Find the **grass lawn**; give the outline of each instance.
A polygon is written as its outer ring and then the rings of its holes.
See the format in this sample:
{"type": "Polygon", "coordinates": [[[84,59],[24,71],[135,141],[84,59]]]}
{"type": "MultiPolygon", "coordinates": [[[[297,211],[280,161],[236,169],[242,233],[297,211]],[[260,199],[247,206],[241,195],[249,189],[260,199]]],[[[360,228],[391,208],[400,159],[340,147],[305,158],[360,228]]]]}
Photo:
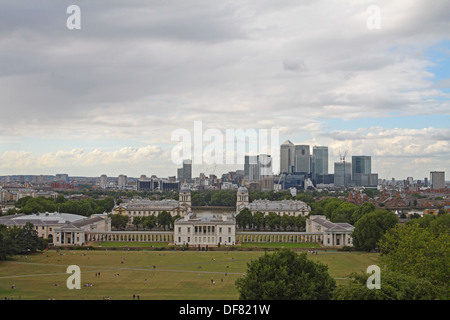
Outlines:
{"type": "MultiPolygon", "coordinates": [[[[38,300],[46,300],[50,298],[61,300],[98,300],[108,296],[115,300],[128,300],[139,294],[141,299],[164,300],[178,300],[182,299],[199,300],[233,300],[239,298],[234,282],[246,272],[248,262],[264,254],[264,251],[173,251],[81,250],[48,251],[27,256],[18,256],[0,263],[0,298],[8,297],[38,300]],[[81,290],[69,290],[65,284],[69,276],[66,272],[68,265],[78,265],[81,270],[81,290]],[[88,283],[93,283],[92,287],[84,287],[88,283]],[[14,285],[15,289],[10,288],[14,285]]],[[[352,272],[365,272],[368,266],[377,263],[377,254],[357,252],[320,252],[316,255],[308,253],[308,257],[316,261],[321,261],[329,266],[329,274],[338,279],[338,283],[344,281],[338,278],[344,278],[352,272]]]]}
{"type": "Polygon", "coordinates": [[[150,247],[168,247],[170,243],[166,242],[103,242],[101,243],[89,243],[94,247],[110,248],[113,247],[137,247],[141,248],[150,247]]]}
{"type": "Polygon", "coordinates": [[[255,243],[250,242],[248,243],[243,243],[239,246],[241,247],[245,247],[262,248],[320,248],[320,245],[316,243],[295,243],[269,242],[263,243],[253,242],[255,243]]]}

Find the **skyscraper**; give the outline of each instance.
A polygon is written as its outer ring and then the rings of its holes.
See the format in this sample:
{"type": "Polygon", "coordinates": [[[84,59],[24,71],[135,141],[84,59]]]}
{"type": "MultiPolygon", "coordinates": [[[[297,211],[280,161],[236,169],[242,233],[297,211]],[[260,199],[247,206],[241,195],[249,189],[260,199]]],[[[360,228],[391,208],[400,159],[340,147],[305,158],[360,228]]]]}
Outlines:
{"type": "Polygon", "coordinates": [[[334,185],[337,186],[347,186],[350,184],[352,176],[351,177],[352,168],[352,164],[347,162],[335,162],[334,165],[334,185]]]}
{"type": "Polygon", "coordinates": [[[244,178],[250,181],[258,181],[267,176],[272,175],[272,159],[270,155],[264,154],[253,156],[245,155],[244,172],[244,178]]]}
{"type": "Polygon", "coordinates": [[[431,173],[430,171],[431,189],[443,189],[446,187],[445,178],[445,172],[443,171],[432,171],[431,173]]]}
{"type": "Polygon", "coordinates": [[[352,156],[352,165],[351,169],[352,175],[352,180],[355,185],[360,186],[366,186],[370,184],[369,181],[371,173],[371,157],[369,156],[352,156]]]}
{"type": "Polygon", "coordinates": [[[100,181],[99,185],[101,189],[102,187],[104,190],[107,186],[107,175],[104,174],[100,176],[100,181]]]}
{"type": "Polygon", "coordinates": [[[291,141],[287,140],[280,146],[280,172],[289,173],[293,172],[295,167],[295,147],[294,145],[291,141]]]}
{"type": "Polygon", "coordinates": [[[311,173],[311,160],[310,149],[309,145],[295,145],[295,172],[311,173]]]}
{"type": "Polygon", "coordinates": [[[177,175],[178,179],[182,184],[184,181],[189,182],[192,180],[192,160],[188,159],[184,159],[186,160],[183,160],[183,167],[177,169],[177,175]]]}
{"type": "Polygon", "coordinates": [[[128,182],[127,180],[127,176],[125,175],[119,175],[118,178],[118,187],[121,188],[125,188],[128,182]]]}
{"type": "Polygon", "coordinates": [[[319,175],[327,175],[328,173],[328,147],[324,146],[315,146],[313,147],[312,168],[313,178],[317,179],[316,177],[319,175]]]}

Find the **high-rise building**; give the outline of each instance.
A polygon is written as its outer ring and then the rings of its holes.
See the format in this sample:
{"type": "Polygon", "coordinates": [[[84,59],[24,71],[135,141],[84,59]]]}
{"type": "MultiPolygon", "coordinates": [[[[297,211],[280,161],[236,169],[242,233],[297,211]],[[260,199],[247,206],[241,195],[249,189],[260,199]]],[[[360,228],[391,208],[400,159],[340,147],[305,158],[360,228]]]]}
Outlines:
{"type": "Polygon", "coordinates": [[[431,189],[443,189],[446,187],[445,178],[445,172],[443,171],[432,171],[430,173],[431,189]]]}
{"type": "Polygon", "coordinates": [[[295,147],[294,145],[291,141],[287,140],[280,146],[280,172],[283,173],[291,173],[294,171],[295,165],[295,147]]]}
{"type": "Polygon", "coordinates": [[[177,176],[178,180],[182,183],[184,183],[184,181],[189,182],[192,180],[192,160],[188,159],[184,159],[186,160],[183,160],[183,167],[177,169],[177,176]]]}
{"type": "Polygon", "coordinates": [[[295,172],[311,173],[311,160],[310,149],[309,145],[295,145],[295,149],[294,147],[295,153],[295,172]]]}
{"type": "Polygon", "coordinates": [[[352,164],[347,162],[335,162],[334,165],[334,185],[337,186],[347,186],[350,184],[352,176],[351,177],[352,171],[352,164]]]}
{"type": "Polygon", "coordinates": [[[360,186],[370,186],[377,185],[378,181],[378,176],[375,174],[372,175],[371,160],[371,156],[352,156],[352,181],[355,185],[360,186]]]}
{"type": "Polygon", "coordinates": [[[244,179],[251,181],[259,181],[263,178],[272,175],[272,159],[270,155],[264,154],[253,156],[245,155],[244,172],[244,179]]]}
{"type": "Polygon", "coordinates": [[[321,176],[328,175],[328,147],[324,146],[315,146],[313,147],[312,168],[313,178],[317,179],[317,176],[321,176]]]}
{"type": "Polygon", "coordinates": [[[128,182],[127,180],[127,176],[125,175],[119,175],[118,180],[118,188],[124,188],[126,187],[128,182]]]}
{"type": "Polygon", "coordinates": [[[101,175],[100,177],[100,181],[99,185],[101,189],[102,187],[104,190],[107,186],[107,175],[103,174],[105,175],[101,175]]]}
{"type": "Polygon", "coordinates": [[[69,182],[69,178],[68,174],[56,174],[55,177],[55,181],[62,182],[69,182]]]}

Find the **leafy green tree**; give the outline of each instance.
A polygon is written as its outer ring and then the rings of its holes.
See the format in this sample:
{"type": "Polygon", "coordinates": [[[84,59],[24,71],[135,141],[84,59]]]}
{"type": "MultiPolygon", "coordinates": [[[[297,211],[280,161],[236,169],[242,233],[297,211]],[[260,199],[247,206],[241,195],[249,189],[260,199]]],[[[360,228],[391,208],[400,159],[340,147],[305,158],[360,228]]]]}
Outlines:
{"type": "Polygon", "coordinates": [[[331,219],[329,219],[333,222],[348,222],[350,223],[352,219],[352,215],[356,209],[358,207],[357,206],[351,203],[347,202],[342,202],[331,214],[331,219]]]}
{"type": "Polygon", "coordinates": [[[143,220],[142,225],[143,223],[144,228],[151,229],[155,228],[157,223],[157,217],[153,215],[150,215],[143,218],[143,220]]]}
{"type": "Polygon", "coordinates": [[[323,213],[327,218],[331,220],[333,215],[333,214],[337,209],[337,208],[344,202],[336,198],[332,198],[330,199],[326,199],[325,205],[323,208],[323,213]]]}
{"type": "Polygon", "coordinates": [[[236,222],[238,225],[239,226],[245,230],[246,227],[252,225],[253,216],[251,211],[247,208],[243,208],[236,216],[236,222]]]}
{"type": "Polygon", "coordinates": [[[435,234],[427,228],[423,228],[417,223],[411,224],[399,225],[394,228],[389,230],[381,239],[379,243],[380,253],[380,260],[391,270],[395,272],[403,273],[423,279],[426,279],[436,285],[448,287],[450,280],[449,268],[450,256],[450,236],[449,231],[435,234]]]}
{"type": "Polygon", "coordinates": [[[142,225],[143,219],[143,217],[137,216],[138,217],[133,217],[132,223],[135,227],[136,230],[138,230],[139,226],[142,225]]]}
{"type": "Polygon", "coordinates": [[[270,254],[266,253],[257,259],[252,261],[247,264],[247,272],[245,277],[239,278],[236,282],[236,286],[239,292],[239,299],[244,300],[327,300],[332,298],[332,293],[336,286],[335,280],[328,273],[328,267],[320,262],[315,262],[308,259],[306,253],[299,254],[289,249],[283,249],[270,254]]]}
{"type": "Polygon", "coordinates": [[[366,214],[370,212],[372,212],[376,210],[376,208],[374,204],[370,202],[364,202],[364,203],[358,206],[357,207],[352,214],[351,219],[351,223],[354,224],[362,217],[366,214]]]}
{"type": "Polygon", "coordinates": [[[157,221],[158,225],[163,227],[165,231],[166,226],[169,227],[170,227],[173,222],[172,219],[172,217],[169,212],[165,211],[160,212],[157,217],[157,221]]]}
{"type": "Polygon", "coordinates": [[[252,223],[253,221],[253,226],[258,230],[259,230],[265,226],[265,220],[264,215],[262,212],[258,211],[253,214],[252,223]]]}
{"type": "Polygon", "coordinates": [[[269,212],[269,214],[265,216],[265,221],[266,225],[270,228],[271,231],[276,228],[280,225],[280,216],[273,212],[269,212]]]}
{"type": "Polygon", "coordinates": [[[398,222],[397,217],[392,213],[388,211],[379,209],[365,215],[360,219],[356,222],[354,230],[352,234],[354,246],[359,250],[369,251],[374,250],[377,246],[378,242],[385,233],[389,229],[394,227],[398,222]]]}
{"type": "Polygon", "coordinates": [[[6,260],[8,250],[7,247],[5,236],[6,232],[5,233],[6,228],[4,228],[1,224],[0,227],[0,261],[6,260]]]}
{"type": "Polygon", "coordinates": [[[121,230],[125,229],[126,225],[128,224],[129,218],[128,216],[117,214],[110,214],[109,216],[111,219],[111,226],[117,229],[121,230]]]}
{"type": "Polygon", "coordinates": [[[55,199],[55,203],[58,204],[64,203],[66,200],[63,194],[58,194],[57,198],[55,199]]]}
{"type": "Polygon", "coordinates": [[[299,215],[294,218],[294,224],[296,228],[300,231],[300,229],[304,229],[306,226],[306,220],[303,216],[299,215]]]}
{"type": "Polygon", "coordinates": [[[4,260],[8,255],[25,254],[33,253],[39,250],[43,250],[45,247],[45,243],[42,238],[39,238],[37,232],[34,227],[31,223],[27,223],[22,227],[17,227],[7,228],[3,226],[0,226],[0,260],[4,260]]]}
{"type": "Polygon", "coordinates": [[[285,232],[289,226],[290,227],[293,228],[295,223],[295,219],[294,216],[290,216],[290,215],[285,214],[280,217],[280,227],[284,229],[285,232]]]}
{"type": "Polygon", "coordinates": [[[431,300],[444,298],[445,294],[441,288],[435,286],[428,280],[405,274],[402,272],[395,272],[387,270],[381,270],[380,283],[380,289],[367,289],[367,280],[370,275],[366,273],[357,274],[353,272],[350,276],[350,282],[346,285],[341,285],[337,287],[333,297],[334,300],[431,300]]]}

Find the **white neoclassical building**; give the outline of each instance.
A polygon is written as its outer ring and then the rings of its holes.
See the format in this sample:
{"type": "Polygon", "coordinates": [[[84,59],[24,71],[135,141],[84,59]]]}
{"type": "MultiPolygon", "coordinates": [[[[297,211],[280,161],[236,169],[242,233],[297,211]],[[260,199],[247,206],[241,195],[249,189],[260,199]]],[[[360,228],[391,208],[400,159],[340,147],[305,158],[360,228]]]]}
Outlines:
{"type": "Polygon", "coordinates": [[[185,183],[180,189],[178,201],[173,199],[156,200],[144,199],[133,199],[128,202],[118,205],[113,208],[113,213],[116,214],[126,215],[130,218],[129,223],[131,224],[135,217],[143,217],[152,215],[156,216],[163,211],[170,213],[172,217],[179,215],[182,216],[191,212],[191,190],[185,183]]]}
{"type": "Polygon", "coordinates": [[[0,225],[4,225],[7,227],[23,227],[27,223],[31,223],[36,231],[38,236],[49,240],[51,244],[59,246],[62,245],[84,245],[87,241],[87,234],[90,232],[106,232],[111,231],[111,221],[107,214],[95,214],[90,217],[67,213],[51,212],[39,213],[29,215],[19,214],[0,217],[0,225]]]}
{"type": "Polygon", "coordinates": [[[236,223],[233,214],[218,214],[214,215],[190,213],[179,219],[174,224],[174,244],[183,245],[217,246],[218,245],[234,245],[236,241],[236,223]]]}
{"type": "Polygon", "coordinates": [[[353,246],[353,243],[351,235],[355,227],[347,223],[334,223],[328,220],[325,216],[321,215],[312,215],[307,219],[306,224],[306,233],[323,233],[322,243],[324,246],[337,247],[349,246],[353,246]]]}
{"type": "Polygon", "coordinates": [[[281,216],[286,214],[287,215],[296,216],[300,215],[302,216],[306,216],[310,213],[311,209],[305,202],[297,200],[283,200],[279,201],[261,200],[256,200],[250,203],[249,202],[249,193],[247,188],[243,186],[238,188],[237,197],[236,210],[238,214],[242,209],[247,208],[254,214],[256,212],[261,212],[265,215],[268,215],[271,211],[281,216]]]}

